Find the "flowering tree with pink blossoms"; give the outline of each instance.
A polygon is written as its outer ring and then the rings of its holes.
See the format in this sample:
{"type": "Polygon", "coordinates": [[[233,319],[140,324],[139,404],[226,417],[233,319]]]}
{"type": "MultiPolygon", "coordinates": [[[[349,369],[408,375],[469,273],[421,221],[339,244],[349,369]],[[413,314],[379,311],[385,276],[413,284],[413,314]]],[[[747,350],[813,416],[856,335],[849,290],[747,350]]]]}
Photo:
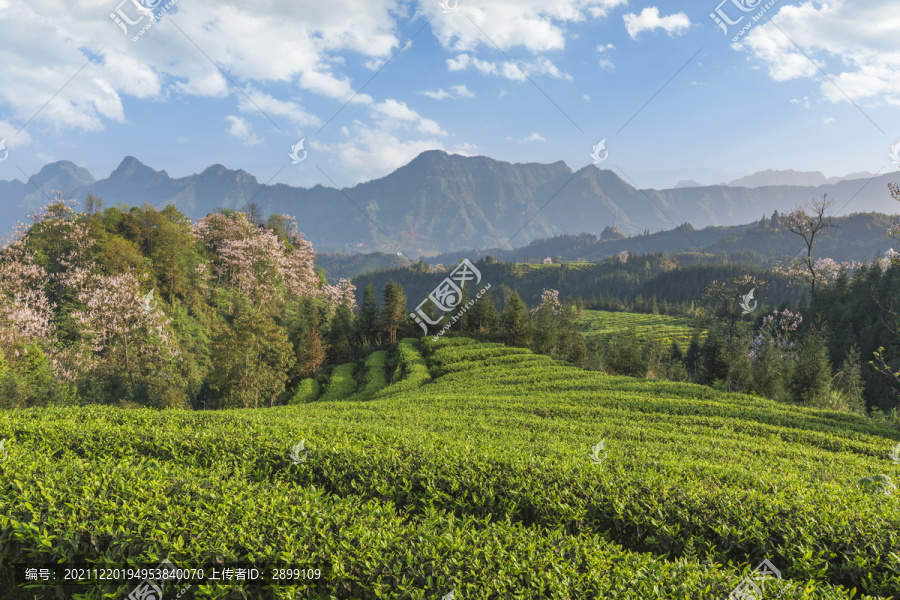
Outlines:
{"type": "Polygon", "coordinates": [[[329,307],[346,306],[352,310],[356,308],[356,302],[355,298],[356,288],[348,279],[341,278],[337,285],[327,285],[323,287],[323,296],[329,307]]]}
{"type": "Polygon", "coordinates": [[[287,219],[287,240],[282,239],[276,232],[250,223],[244,213],[229,213],[219,212],[200,219],[193,225],[194,238],[201,243],[208,253],[210,268],[201,268],[201,274],[211,282],[213,288],[227,287],[235,291],[258,310],[283,294],[285,298],[312,297],[318,293],[317,282],[313,269],[315,257],[311,244],[298,232],[292,219],[287,219]]]}
{"type": "Polygon", "coordinates": [[[0,350],[17,354],[22,346],[49,339],[53,333],[53,307],[45,291],[48,280],[47,274],[43,268],[35,264],[33,255],[20,240],[3,248],[2,259],[0,259],[0,350]]]}
{"type": "Polygon", "coordinates": [[[780,217],[778,222],[790,232],[802,238],[804,242],[806,255],[799,258],[790,259],[782,271],[791,276],[796,280],[803,282],[809,286],[813,299],[822,285],[837,274],[839,268],[832,259],[813,259],[812,253],[816,238],[825,234],[828,228],[835,227],[829,214],[834,205],[832,201],[827,200],[827,195],[820,200],[812,200],[803,205],[798,205],[789,213],[780,217]]]}
{"type": "Polygon", "coordinates": [[[83,308],[73,312],[72,316],[79,324],[89,344],[92,355],[91,365],[96,368],[105,368],[114,372],[121,366],[127,376],[133,394],[135,387],[134,372],[147,372],[155,362],[157,368],[166,364],[179,354],[173,343],[173,338],[167,327],[170,321],[156,305],[151,306],[146,294],[142,293],[139,279],[132,273],[109,276],[100,276],[83,269],[79,269],[66,280],[76,291],[76,295],[83,308]]]}

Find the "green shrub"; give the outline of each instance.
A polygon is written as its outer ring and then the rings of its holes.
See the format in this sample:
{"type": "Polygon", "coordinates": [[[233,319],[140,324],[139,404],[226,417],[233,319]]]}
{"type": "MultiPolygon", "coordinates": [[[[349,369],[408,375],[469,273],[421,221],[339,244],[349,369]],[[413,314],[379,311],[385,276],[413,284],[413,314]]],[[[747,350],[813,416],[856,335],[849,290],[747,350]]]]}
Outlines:
{"type": "Polygon", "coordinates": [[[334,369],[328,382],[324,387],[324,393],[320,399],[324,402],[345,400],[351,397],[357,389],[357,383],[354,377],[357,367],[357,363],[346,363],[339,366],[334,369]]]}
{"type": "Polygon", "coordinates": [[[290,400],[289,404],[301,404],[315,401],[319,396],[321,389],[319,384],[315,378],[305,378],[298,383],[290,400]]]}

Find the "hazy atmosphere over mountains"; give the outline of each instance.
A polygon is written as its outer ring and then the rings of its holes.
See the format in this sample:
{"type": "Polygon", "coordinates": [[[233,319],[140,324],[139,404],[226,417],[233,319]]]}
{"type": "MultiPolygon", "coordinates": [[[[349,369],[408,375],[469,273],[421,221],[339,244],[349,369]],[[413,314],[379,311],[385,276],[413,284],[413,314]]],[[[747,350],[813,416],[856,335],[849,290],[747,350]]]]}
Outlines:
{"type": "Polygon", "coordinates": [[[574,171],[562,161],[550,164],[504,162],[481,156],[469,157],[428,150],[389,175],[342,190],[321,186],[311,188],[261,184],[254,175],[214,164],[198,174],[175,179],[129,156],[106,179],[96,180],[90,172],[64,160],[46,166],[28,182],[0,180],[0,193],[7,204],[0,220],[4,232],[46,201],[40,189],[59,189],[81,202],[89,193],[103,200],[104,205],[148,203],[158,208],[172,203],[193,219],[222,208],[242,209],[252,200],[266,212],[298,215],[300,226],[318,250],[343,252],[398,251],[411,258],[424,253],[506,246],[523,246],[534,239],[565,233],[601,233],[604,228],[616,224],[625,235],[670,229],[688,221],[695,227],[744,224],[826,194],[836,201],[837,215],[869,211],[895,213],[896,204],[884,190],[895,174],[828,182],[822,173],[763,172],[732,182],[730,186],[682,187],[665,190],[638,190],[612,170],[588,166],[574,171]]]}

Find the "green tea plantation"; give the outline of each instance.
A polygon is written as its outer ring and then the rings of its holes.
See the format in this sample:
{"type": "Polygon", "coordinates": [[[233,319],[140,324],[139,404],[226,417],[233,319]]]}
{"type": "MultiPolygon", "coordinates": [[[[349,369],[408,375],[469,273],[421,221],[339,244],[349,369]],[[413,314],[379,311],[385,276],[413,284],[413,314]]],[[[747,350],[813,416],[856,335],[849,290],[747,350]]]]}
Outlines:
{"type": "Polygon", "coordinates": [[[530,351],[460,339],[403,340],[396,349],[336,368],[331,381],[302,383],[291,405],[257,410],[161,411],[93,407],[0,411],[0,592],[2,600],[133,598],[138,580],[31,581],[14,587],[12,565],[81,565],[93,569],[155,565],[164,560],[186,570],[250,564],[270,578],[262,584],[238,580],[180,584],[168,598],[387,599],[471,600],[554,599],[884,599],[900,597],[900,501],[892,485],[900,469],[890,457],[900,435],[851,414],[808,409],[689,384],[665,383],[588,372],[530,351]]]}
{"type": "MultiPolygon", "coordinates": [[[[684,351],[688,348],[691,338],[697,327],[694,321],[685,317],[627,312],[615,312],[595,310],[584,310],[584,316],[578,320],[582,332],[587,338],[597,337],[607,342],[630,331],[634,331],[635,337],[643,341],[657,341],[664,347],[669,347],[675,341],[684,351]]],[[[699,340],[706,340],[706,331],[699,331],[699,340]]]]}

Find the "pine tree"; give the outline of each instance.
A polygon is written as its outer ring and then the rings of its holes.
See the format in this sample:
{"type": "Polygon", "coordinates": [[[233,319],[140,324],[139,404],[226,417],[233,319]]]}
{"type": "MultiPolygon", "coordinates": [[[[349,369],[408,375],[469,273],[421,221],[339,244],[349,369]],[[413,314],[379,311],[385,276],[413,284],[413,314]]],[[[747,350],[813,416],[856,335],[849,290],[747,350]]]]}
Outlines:
{"type": "Polygon", "coordinates": [[[699,332],[695,331],[692,336],[687,354],[685,358],[685,367],[692,381],[696,380],[698,375],[701,351],[701,347],[699,339],[699,332]]]}
{"type": "Polygon", "coordinates": [[[327,335],[327,354],[329,361],[335,364],[341,364],[352,359],[353,357],[351,342],[354,330],[353,323],[353,314],[348,305],[346,303],[338,306],[331,318],[327,335]]]}
{"type": "Polygon", "coordinates": [[[463,286],[461,292],[461,296],[460,301],[455,311],[451,311],[451,314],[458,314],[459,318],[452,328],[459,333],[468,333],[473,332],[471,315],[474,307],[467,307],[469,300],[468,286],[463,286]]]}
{"type": "Polygon", "coordinates": [[[385,286],[384,293],[379,322],[380,322],[380,329],[387,334],[389,344],[396,345],[398,340],[398,333],[401,329],[403,321],[406,317],[406,298],[402,286],[391,279],[385,286]]]}
{"type": "Polygon", "coordinates": [[[380,345],[379,312],[376,297],[376,289],[371,282],[364,288],[363,301],[356,322],[355,334],[357,346],[361,348],[376,347],[380,345]]]}
{"type": "Polygon", "coordinates": [[[322,317],[319,308],[314,300],[305,297],[298,304],[295,312],[291,313],[288,318],[289,338],[293,346],[296,363],[291,374],[293,381],[314,375],[326,361],[326,351],[320,331],[322,324],[322,317]]]}
{"type": "Polygon", "coordinates": [[[506,308],[502,314],[502,330],[508,344],[515,346],[524,346],[529,344],[530,340],[529,313],[517,290],[509,298],[506,308]]]}
{"type": "Polygon", "coordinates": [[[325,362],[326,356],[326,349],[321,339],[317,326],[314,326],[307,335],[305,344],[301,347],[297,353],[297,358],[296,371],[299,377],[308,377],[316,374],[325,362]]]}
{"type": "Polygon", "coordinates": [[[850,411],[865,413],[866,405],[863,395],[864,383],[862,376],[860,353],[858,346],[854,344],[849,350],[842,364],[842,375],[840,385],[842,390],[846,396],[848,401],[848,407],[850,411]]]}
{"type": "Polygon", "coordinates": [[[489,294],[484,294],[476,305],[481,304],[480,318],[478,322],[478,329],[480,333],[492,335],[499,333],[500,323],[500,317],[496,306],[492,298],[489,294]]]}
{"type": "Polygon", "coordinates": [[[478,298],[472,307],[468,310],[469,323],[471,327],[471,332],[483,335],[491,335],[499,332],[499,314],[490,294],[485,294],[480,298],[478,298]]]}
{"type": "Polygon", "coordinates": [[[797,354],[798,360],[791,383],[793,397],[795,401],[814,406],[823,405],[831,389],[832,370],[829,357],[828,344],[828,335],[825,326],[817,318],[817,322],[810,326],[805,335],[801,338],[797,354]]]}

